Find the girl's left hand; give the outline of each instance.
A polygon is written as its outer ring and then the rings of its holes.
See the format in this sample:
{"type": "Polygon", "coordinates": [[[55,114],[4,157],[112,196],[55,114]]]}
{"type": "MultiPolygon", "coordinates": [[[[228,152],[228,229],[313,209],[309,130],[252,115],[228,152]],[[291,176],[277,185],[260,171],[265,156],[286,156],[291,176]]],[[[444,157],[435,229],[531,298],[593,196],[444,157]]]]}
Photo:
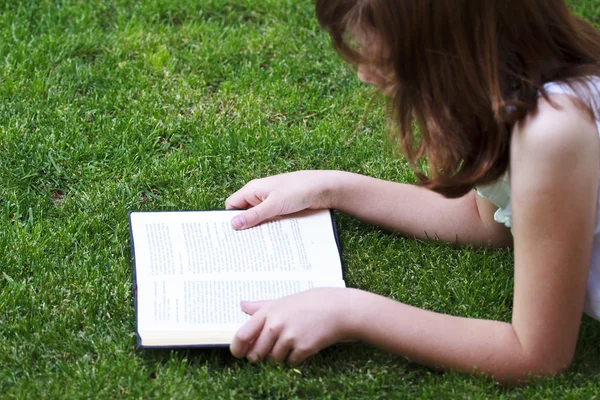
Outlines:
{"type": "Polygon", "coordinates": [[[347,289],[341,288],[316,288],[285,297],[277,300],[252,302],[241,301],[241,306],[244,311],[252,316],[237,332],[230,346],[231,353],[238,358],[247,357],[252,363],[268,358],[277,362],[287,361],[291,364],[299,364],[322,349],[339,341],[349,339],[345,323],[347,289]]]}

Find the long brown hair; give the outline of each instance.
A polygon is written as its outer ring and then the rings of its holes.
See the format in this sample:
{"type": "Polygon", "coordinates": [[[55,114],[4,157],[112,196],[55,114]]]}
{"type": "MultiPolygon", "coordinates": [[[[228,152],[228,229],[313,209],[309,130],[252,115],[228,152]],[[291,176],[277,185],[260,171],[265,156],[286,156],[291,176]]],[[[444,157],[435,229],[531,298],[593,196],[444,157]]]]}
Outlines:
{"type": "MultiPolygon", "coordinates": [[[[422,185],[450,197],[462,196],[475,186],[492,183],[508,169],[510,133],[513,125],[536,108],[539,94],[547,96],[542,85],[554,81],[576,82],[595,75],[600,76],[600,33],[590,24],[571,13],[563,0],[316,0],[316,12],[319,23],[329,33],[334,47],[343,58],[354,65],[366,63],[389,73],[387,90],[396,140],[416,171],[422,185]],[[358,47],[354,40],[361,35],[374,35],[383,50],[376,52],[358,47]],[[415,168],[423,157],[427,159],[429,171],[426,177],[415,168]],[[413,122],[418,124],[418,133],[413,132],[413,122]]],[[[581,90],[582,85],[573,85],[575,90],[581,90]]]]}

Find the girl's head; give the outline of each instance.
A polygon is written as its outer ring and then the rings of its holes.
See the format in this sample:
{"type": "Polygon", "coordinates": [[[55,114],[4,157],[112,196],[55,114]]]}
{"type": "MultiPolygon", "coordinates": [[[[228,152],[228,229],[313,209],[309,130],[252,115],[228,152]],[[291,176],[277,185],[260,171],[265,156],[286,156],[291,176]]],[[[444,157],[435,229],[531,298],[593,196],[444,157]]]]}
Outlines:
{"type": "Polygon", "coordinates": [[[573,79],[600,74],[600,34],[589,24],[571,14],[563,0],[316,0],[317,19],[331,37],[335,48],[344,59],[357,67],[360,79],[378,85],[389,98],[398,143],[414,166],[422,157],[428,158],[429,177],[419,175],[422,184],[448,196],[460,196],[476,185],[491,183],[507,170],[511,127],[536,107],[538,96],[546,82],[573,79]],[[411,128],[414,120],[419,125],[419,133],[414,135],[411,128]]]}

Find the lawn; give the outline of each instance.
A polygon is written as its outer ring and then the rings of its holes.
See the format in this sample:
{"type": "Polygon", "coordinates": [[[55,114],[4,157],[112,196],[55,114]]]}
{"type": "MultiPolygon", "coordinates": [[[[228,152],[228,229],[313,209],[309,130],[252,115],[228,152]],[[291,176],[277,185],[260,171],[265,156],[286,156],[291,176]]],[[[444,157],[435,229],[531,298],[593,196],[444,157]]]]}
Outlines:
{"type": "MultiPolygon", "coordinates": [[[[566,374],[518,388],[502,388],[486,378],[428,369],[362,344],[333,346],[299,367],[250,363],[232,358],[227,350],[143,350],[137,349],[131,286],[132,273],[127,216],[129,210],[221,209],[227,196],[252,178],[299,169],[343,169],[391,180],[414,181],[406,162],[391,149],[386,130],[383,99],[362,84],[333,52],[325,34],[318,28],[311,1],[245,0],[2,0],[0,16],[0,398],[482,398],[597,398],[600,391],[600,325],[585,316],[575,360],[566,374]]],[[[459,248],[401,238],[336,212],[348,285],[379,293],[416,306],[457,315],[510,320],[512,299],[512,252],[459,248]]],[[[570,0],[574,10],[600,26],[600,3],[596,0],[570,0]]]]}

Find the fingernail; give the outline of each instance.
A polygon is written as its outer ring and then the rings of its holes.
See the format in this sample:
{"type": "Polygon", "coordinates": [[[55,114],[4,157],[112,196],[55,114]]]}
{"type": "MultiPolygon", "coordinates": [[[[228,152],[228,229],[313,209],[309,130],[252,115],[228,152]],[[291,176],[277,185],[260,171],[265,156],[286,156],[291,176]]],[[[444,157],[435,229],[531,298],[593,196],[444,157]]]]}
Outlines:
{"type": "Polygon", "coordinates": [[[243,228],[246,224],[246,223],[245,219],[241,216],[237,215],[239,216],[235,216],[232,221],[232,225],[235,229],[239,229],[243,228]]]}

